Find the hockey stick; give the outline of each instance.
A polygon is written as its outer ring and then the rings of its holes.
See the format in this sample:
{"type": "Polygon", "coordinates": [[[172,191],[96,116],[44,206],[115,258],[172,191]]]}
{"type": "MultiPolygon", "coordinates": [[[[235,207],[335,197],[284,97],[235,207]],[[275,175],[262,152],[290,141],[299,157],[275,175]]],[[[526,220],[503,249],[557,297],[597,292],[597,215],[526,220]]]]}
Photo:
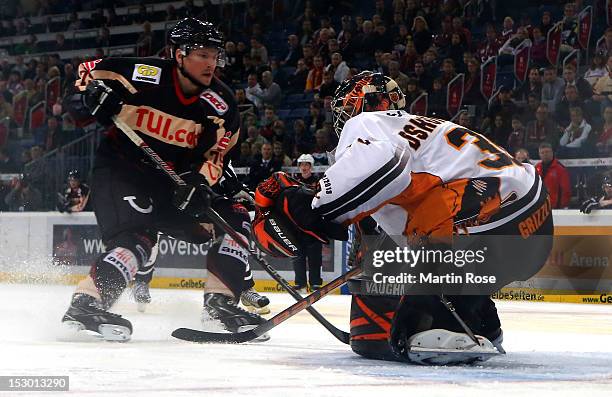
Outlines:
{"type": "MultiPolygon", "coordinates": [[[[257,251],[250,247],[247,241],[239,234],[213,209],[209,207],[206,212],[207,216],[253,256],[262,268],[290,294],[296,301],[300,301],[303,297],[294,289],[288,283],[270,264],[265,261],[257,251]]],[[[185,186],[186,184],[182,178],[167,163],[131,128],[116,116],[113,116],[113,120],[116,126],[135,144],[140,147],[143,152],[179,186],[185,186]]],[[[333,335],[342,343],[349,344],[350,335],[334,326],[317,311],[311,307],[306,307],[307,311],[333,335]]],[[[185,208],[188,202],[184,202],[181,207],[185,208]]]]}
{"type": "Polygon", "coordinates": [[[202,331],[185,328],[176,329],[172,334],[173,337],[188,341],[202,343],[243,343],[255,339],[305,309],[308,309],[312,305],[335,289],[346,283],[350,279],[359,275],[362,271],[360,267],[356,267],[335,279],[318,290],[300,300],[265,322],[252,329],[235,333],[218,333],[202,331]]]}

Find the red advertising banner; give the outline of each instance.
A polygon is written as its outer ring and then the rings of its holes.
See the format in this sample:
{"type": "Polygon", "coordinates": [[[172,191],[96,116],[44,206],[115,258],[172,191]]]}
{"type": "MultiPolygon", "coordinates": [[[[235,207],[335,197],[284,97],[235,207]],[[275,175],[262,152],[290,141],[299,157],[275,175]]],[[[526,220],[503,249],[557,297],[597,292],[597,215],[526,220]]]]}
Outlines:
{"type": "Polygon", "coordinates": [[[518,81],[523,82],[526,80],[529,68],[531,46],[526,43],[528,42],[524,42],[518,46],[515,52],[514,67],[514,72],[515,76],[518,81]]]}
{"type": "Polygon", "coordinates": [[[23,91],[13,97],[13,118],[18,127],[23,127],[25,122],[27,111],[28,104],[27,93],[23,91]]]}
{"type": "Polygon", "coordinates": [[[423,93],[418,97],[410,104],[409,109],[410,113],[413,114],[422,116],[426,116],[427,115],[428,103],[428,95],[427,93],[423,93]]]}
{"type": "Polygon", "coordinates": [[[497,57],[490,57],[481,67],[481,73],[480,90],[482,94],[486,99],[490,98],[493,93],[495,89],[496,76],[497,72],[497,57]]]}
{"type": "Polygon", "coordinates": [[[60,77],[55,77],[47,82],[45,89],[45,100],[50,113],[52,110],[53,106],[56,102],[57,98],[59,98],[61,89],[60,81],[60,77]]]}
{"type": "Polygon", "coordinates": [[[579,25],[578,28],[578,42],[583,49],[588,49],[591,34],[593,17],[592,6],[587,6],[578,16],[579,25]]]}
{"type": "Polygon", "coordinates": [[[546,50],[546,55],[549,62],[553,65],[557,65],[558,60],[560,52],[561,39],[562,27],[563,25],[561,21],[553,26],[548,33],[547,37],[546,50]]]}
{"type": "Polygon", "coordinates": [[[46,120],[46,101],[41,101],[33,106],[30,110],[29,115],[29,126],[30,132],[37,128],[43,126],[46,120]]]}
{"type": "Polygon", "coordinates": [[[463,98],[464,90],[464,74],[459,74],[449,82],[447,86],[447,111],[451,118],[457,114],[461,107],[463,98]]]}

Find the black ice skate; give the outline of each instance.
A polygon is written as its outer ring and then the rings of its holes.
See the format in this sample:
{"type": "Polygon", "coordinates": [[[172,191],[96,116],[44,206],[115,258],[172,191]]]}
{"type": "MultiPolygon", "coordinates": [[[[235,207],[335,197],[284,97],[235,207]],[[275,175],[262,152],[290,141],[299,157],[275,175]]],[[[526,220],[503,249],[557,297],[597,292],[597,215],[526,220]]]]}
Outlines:
{"type": "Polygon", "coordinates": [[[243,306],[248,310],[255,313],[260,314],[270,314],[270,309],[268,306],[270,302],[268,298],[265,296],[260,295],[257,291],[252,288],[250,288],[242,292],[240,299],[243,306]]]}
{"type": "Polygon", "coordinates": [[[81,293],[74,293],[70,306],[62,319],[62,323],[71,327],[78,331],[92,331],[105,340],[122,342],[130,340],[132,331],[132,325],[128,320],[121,317],[120,315],[108,312],[102,309],[100,303],[92,296],[81,293]]]}
{"type": "MultiPolygon", "coordinates": [[[[204,293],[203,321],[203,325],[207,325],[208,320],[218,320],[226,330],[232,332],[240,332],[254,328],[258,325],[267,321],[257,314],[249,312],[237,306],[232,297],[218,293],[204,293]]],[[[270,339],[268,335],[263,335],[257,339],[261,341],[270,339]]]]}
{"type": "Polygon", "coordinates": [[[137,309],[139,312],[143,312],[146,310],[146,306],[151,302],[151,297],[149,289],[149,284],[143,281],[135,281],[132,290],[133,297],[137,304],[137,309]]]}

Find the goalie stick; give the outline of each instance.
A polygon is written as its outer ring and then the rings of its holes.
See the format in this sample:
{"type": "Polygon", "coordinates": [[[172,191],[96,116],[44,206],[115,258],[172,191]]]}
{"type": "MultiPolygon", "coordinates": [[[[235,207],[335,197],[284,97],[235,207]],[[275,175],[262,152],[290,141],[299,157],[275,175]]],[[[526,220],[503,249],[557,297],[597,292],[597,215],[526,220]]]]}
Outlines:
{"type": "MultiPolygon", "coordinates": [[[[252,248],[215,210],[209,207],[207,210],[207,216],[222,229],[232,237],[232,239],[248,251],[265,271],[276,281],[298,302],[302,300],[302,296],[292,287],[288,283],[274,268],[261,257],[260,253],[252,248]]],[[[116,116],[112,116],[113,121],[118,128],[136,145],[168,176],[179,186],[185,186],[186,184],[182,178],[173,170],[171,166],[164,161],[135,131],[116,116]]],[[[306,310],[334,336],[342,343],[349,344],[350,336],[348,333],[339,329],[332,324],[322,315],[312,307],[307,306],[306,310]]],[[[188,204],[183,203],[183,208],[188,204]]]]}

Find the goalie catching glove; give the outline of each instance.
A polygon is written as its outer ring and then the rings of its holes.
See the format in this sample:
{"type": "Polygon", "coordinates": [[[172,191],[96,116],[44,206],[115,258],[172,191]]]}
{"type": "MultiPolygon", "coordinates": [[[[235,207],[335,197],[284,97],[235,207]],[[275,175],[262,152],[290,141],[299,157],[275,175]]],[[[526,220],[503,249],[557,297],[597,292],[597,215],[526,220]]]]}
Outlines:
{"type": "Polygon", "coordinates": [[[348,240],[348,232],[345,226],[326,220],[313,209],[311,205],[315,192],[283,172],[276,172],[269,178],[259,184],[255,192],[256,216],[252,224],[253,235],[258,246],[266,253],[275,257],[294,257],[300,255],[300,246],[298,239],[314,239],[328,245],[330,239],[343,240],[348,240]]]}

